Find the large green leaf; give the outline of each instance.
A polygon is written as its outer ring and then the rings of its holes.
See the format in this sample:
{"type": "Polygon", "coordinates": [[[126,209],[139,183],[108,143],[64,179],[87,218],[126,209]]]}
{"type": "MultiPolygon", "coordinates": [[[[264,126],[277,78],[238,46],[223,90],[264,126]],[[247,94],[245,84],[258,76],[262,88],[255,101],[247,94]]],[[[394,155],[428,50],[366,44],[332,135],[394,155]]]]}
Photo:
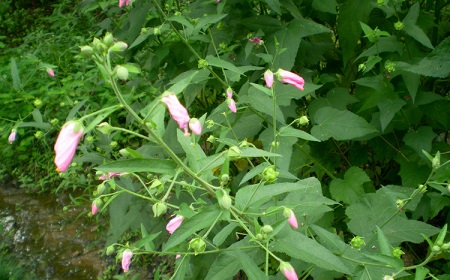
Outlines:
{"type": "Polygon", "coordinates": [[[221,215],[221,211],[215,206],[211,206],[204,209],[199,213],[186,220],[184,220],[179,228],[172,234],[167,242],[163,246],[163,252],[167,252],[172,248],[183,242],[189,242],[188,238],[196,232],[212,225],[218,216],[221,215]]]}
{"type": "Polygon", "coordinates": [[[351,274],[350,269],[335,255],[316,241],[311,239],[300,233],[295,231],[290,231],[288,235],[271,243],[271,247],[275,251],[284,253],[294,258],[310,263],[327,270],[332,270],[343,273],[351,274]]]}
{"type": "Polygon", "coordinates": [[[369,193],[365,194],[360,202],[351,205],[346,209],[346,214],[350,220],[347,224],[352,233],[363,237],[369,249],[373,245],[378,246],[377,237],[377,226],[382,230],[385,236],[392,246],[397,246],[402,242],[408,241],[415,243],[421,243],[424,239],[422,234],[429,236],[439,233],[439,229],[422,222],[413,220],[408,220],[405,214],[400,212],[395,202],[397,198],[388,193],[385,188],[381,188],[375,193],[369,193]]]}
{"type": "Polygon", "coordinates": [[[416,64],[411,65],[405,62],[400,61],[396,62],[399,69],[404,70],[409,72],[426,76],[434,77],[443,78],[447,77],[450,72],[450,56],[448,55],[450,52],[450,37],[447,37],[427,56],[421,60],[416,64]]]}
{"type": "Polygon", "coordinates": [[[365,136],[369,134],[377,132],[377,130],[369,124],[366,120],[347,110],[343,111],[328,107],[320,108],[313,117],[315,124],[311,130],[311,134],[318,139],[323,141],[332,137],[337,140],[349,140],[365,136]]]}
{"type": "Polygon", "coordinates": [[[431,152],[432,144],[433,139],[437,136],[433,131],[432,127],[426,126],[422,126],[416,131],[410,131],[405,135],[403,139],[406,145],[407,145],[413,148],[420,156],[424,156],[422,152],[422,150],[424,150],[428,152],[431,152]]]}
{"type": "Polygon", "coordinates": [[[371,1],[351,0],[347,0],[349,1],[344,1],[340,8],[337,22],[339,42],[342,50],[343,56],[343,64],[346,65],[352,54],[360,38],[361,30],[360,22],[367,23],[369,15],[374,6],[371,1]]]}
{"type": "Polygon", "coordinates": [[[421,28],[416,25],[416,22],[419,16],[419,13],[420,5],[418,2],[416,3],[410,7],[410,9],[408,13],[405,17],[402,22],[403,24],[403,30],[409,35],[415,39],[423,45],[431,49],[435,48],[431,45],[431,42],[425,33],[421,28]]]}
{"type": "Polygon", "coordinates": [[[337,8],[338,4],[336,0],[313,0],[312,5],[313,8],[319,11],[332,14],[337,14],[337,8]]]}
{"type": "Polygon", "coordinates": [[[384,130],[391,121],[396,113],[407,103],[403,100],[399,99],[385,99],[378,103],[378,105],[380,112],[380,120],[382,131],[384,131],[384,130]]]}
{"type": "Polygon", "coordinates": [[[320,140],[319,140],[308,133],[304,131],[297,129],[294,128],[290,126],[286,126],[281,128],[280,129],[279,135],[282,137],[295,137],[301,139],[303,139],[309,141],[319,141],[320,143],[320,140]]]}
{"type": "Polygon", "coordinates": [[[15,59],[12,57],[11,56],[10,69],[11,75],[13,83],[13,88],[17,91],[18,91],[22,88],[22,84],[20,78],[19,73],[15,59]]]}
{"type": "Polygon", "coordinates": [[[347,170],[344,176],[344,179],[337,178],[332,181],[330,185],[330,192],[333,198],[338,201],[343,201],[344,203],[351,204],[360,200],[364,193],[363,183],[370,182],[370,179],[364,171],[358,167],[352,167],[347,170]]]}
{"type": "Polygon", "coordinates": [[[104,172],[129,172],[127,173],[136,172],[148,172],[164,174],[174,174],[176,166],[175,162],[171,160],[154,158],[137,158],[133,159],[129,159],[116,161],[102,165],[103,166],[96,167],[97,170],[104,172]]]}
{"type": "Polygon", "coordinates": [[[268,201],[274,197],[281,194],[294,191],[315,192],[320,188],[320,182],[315,178],[307,178],[294,183],[282,183],[259,186],[260,185],[254,185],[246,186],[242,188],[237,192],[235,202],[235,206],[239,209],[243,210],[245,208],[249,206],[256,205],[260,205],[268,201]]]}

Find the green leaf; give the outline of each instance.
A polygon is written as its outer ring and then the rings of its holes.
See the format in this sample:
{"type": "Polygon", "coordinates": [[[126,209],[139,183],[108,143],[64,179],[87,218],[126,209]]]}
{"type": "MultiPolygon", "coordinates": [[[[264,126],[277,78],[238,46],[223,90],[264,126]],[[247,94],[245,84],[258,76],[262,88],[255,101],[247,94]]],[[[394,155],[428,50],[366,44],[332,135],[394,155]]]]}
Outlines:
{"type": "Polygon", "coordinates": [[[378,103],[378,107],[380,111],[380,121],[382,129],[383,132],[393,118],[394,116],[406,103],[404,100],[398,99],[384,99],[378,103]]]}
{"type": "Polygon", "coordinates": [[[308,107],[308,111],[311,116],[315,115],[317,111],[323,107],[331,107],[340,110],[346,110],[348,105],[358,102],[359,100],[353,96],[349,94],[348,89],[344,88],[334,88],[329,90],[325,99],[324,97],[320,97],[312,101],[308,107]]]}
{"type": "Polygon", "coordinates": [[[269,167],[271,165],[267,162],[263,162],[250,170],[246,173],[239,184],[240,185],[244,184],[245,183],[251,179],[259,174],[262,174],[265,168],[269,167]]]}
{"type": "Polygon", "coordinates": [[[383,59],[379,56],[369,56],[366,62],[364,63],[365,67],[363,72],[364,74],[369,72],[383,59]]]}
{"type": "Polygon", "coordinates": [[[229,236],[234,229],[239,226],[239,224],[235,222],[232,222],[230,223],[219,231],[214,237],[213,240],[213,244],[217,246],[219,246],[223,244],[228,236],[229,236]]]}
{"type": "Polygon", "coordinates": [[[412,101],[415,102],[415,99],[419,88],[420,82],[420,75],[414,73],[403,71],[402,70],[403,73],[401,75],[404,81],[409,93],[410,93],[412,101]]]}
{"type": "Polygon", "coordinates": [[[171,81],[171,84],[174,84],[166,91],[176,94],[176,95],[180,93],[186,89],[186,87],[190,85],[192,80],[199,72],[198,70],[189,70],[179,75],[171,81]]]}
{"type": "Polygon", "coordinates": [[[277,51],[285,49],[285,51],[276,57],[273,68],[276,69],[280,68],[290,70],[294,65],[299,47],[302,38],[317,34],[332,32],[326,27],[311,20],[303,18],[298,19],[294,19],[277,32],[269,39],[268,52],[275,54],[277,51]],[[276,46],[276,41],[278,41],[278,46],[276,46]]]}
{"type": "Polygon", "coordinates": [[[17,91],[19,91],[22,87],[22,86],[20,78],[19,73],[15,59],[12,57],[11,56],[10,69],[11,75],[13,83],[13,88],[17,91]]]}
{"type": "Polygon", "coordinates": [[[86,133],[94,129],[96,125],[97,125],[105,119],[105,118],[118,109],[120,108],[118,107],[112,107],[97,115],[96,116],[93,120],[90,121],[88,126],[85,129],[84,133],[86,133]]]}
{"type": "Polygon", "coordinates": [[[314,190],[320,189],[320,182],[315,178],[307,178],[294,183],[280,183],[260,186],[259,184],[246,186],[240,189],[237,193],[235,199],[235,205],[238,209],[242,210],[249,206],[256,205],[260,205],[268,201],[274,197],[281,194],[288,193],[286,192],[302,191],[306,192],[314,190]]]}
{"type": "Polygon", "coordinates": [[[70,111],[66,118],[66,122],[72,120],[79,111],[82,106],[86,103],[87,99],[84,99],[76,104],[70,111]]]}
{"type": "Polygon", "coordinates": [[[376,225],[378,244],[380,249],[380,253],[383,255],[388,256],[392,256],[392,251],[389,243],[386,237],[381,229],[377,226],[376,225]]]}
{"type": "Polygon", "coordinates": [[[280,129],[279,136],[284,137],[295,137],[301,139],[303,139],[309,141],[316,141],[320,142],[321,141],[306,132],[298,129],[294,129],[294,128],[290,126],[286,126],[281,128],[280,129]]]}
{"type": "Polygon", "coordinates": [[[274,153],[268,152],[264,150],[259,149],[250,147],[244,147],[246,148],[241,148],[241,152],[243,152],[238,156],[243,157],[247,157],[251,158],[256,157],[281,157],[281,155],[274,153]]]}
{"type": "Polygon", "coordinates": [[[343,253],[345,251],[351,247],[346,243],[336,234],[334,234],[314,224],[310,226],[319,238],[320,240],[322,245],[328,249],[333,253],[339,255],[343,253]]]}
{"type": "Polygon", "coordinates": [[[422,150],[424,150],[428,152],[431,152],[432,144],[433,139],[437,136],[433,131],[432,127],[426,126],[422,126],[416,131],[411,130],[404,136],[403,140],[405,143],[407,145],[414,149],[421,157],[424,157],[422,150]]]}
{"type": "Polygon", "coordinates": [[[338,4],[336,0],[313,0],[312,5],[313,8],[319,11],[332,14],[337,14],[337,8],[338,4]]]}
{"type": "MultiPolygon", "coordinates": [[[[253,87],[251,87],[247,95],[240,97],[239,102],[242,103],[247,104],[256,110],[262,113],[272,115],[274,110],[273,106],[273,102],[272,98],[266,95],[261,93],[260,91],[253,87]]],[[[276,118],[278,122],[284,123],[284,116],[283,112],[277,104],[276,109],[276,118]]]]}
{"type": "Polygon", "coordinates": [[[152,158],[145,158],[147,159],[139,158],[134,159],[120,160],[105,164],[101,166],[94,168],[103,172],[129,172],[127,173],[136,172],[149,172],[161,174],[168,174],[172,175],[175,173],[176,165],[172,160],[152,158]]]}
{"type": "Polygon", "coordinates": [[[206,60],[210,66],[218,67],[221,68],[229,70],[240,75],[242,75],[245,73],[244,72],[233,64],[229,62],[222,59],[218,58],[214,56],[208,55],[206,58],[206,60]]]}
{"type": "Polygon", "coordinates": [[[352,54],[360,38],[361,30],[360,22],[366,23],[368,21],[369,15],[374,6],[371,1],[349,0],[343,2],[339,9],[339,14],[337,18],[337,22],[339,42],[342,50],[343,56],[343,64],[346,65],[352,54]]]}
{"type": "Polygon", "coordinates": [[[265,0],[267,4],[271,10],[278,14],[281,14],[281,9],[279,0],[265,0]]]}
{"type": "Polygon", "coordinates": [[[363,57],[375,56],[379,56],[380,53],[387,52],[396,52],[401,55],[403,52],[403,47],[402,43],[398,40],[396,36],[391,36],[387,37],[383,37],[379,38],[379,41],[368,49],[361,53],[355,60],[356,61],[363,57]]]}
{"type": "Polygon", "coordinates": [[[228,15],[226,14],[207,14],[207,15],[200,18],[198,20],[193,31],[193,34],[196,34],[202,30],[204,30],[208,29],[210,25],[218,22],[228,15]]]}
{"type": "Polygon", "coordinates": [[[266,87],[259,84],[251,83],[249,84],[251,85],[257,89],[258,90],[266,94],[267,96],[272,97],[272,90],[266,87]]]}
{"type": "Polygon", "coordinates": [[[205,280],[230,280],[239,270],[243,270],[248,278],[252,280],[260,280],[268,279],[258,266],[264,259],[262,252],[256,249],[248,250],[241,250],[240,247],[247,247],[251,244],[245,239],[235,243],[228,249],[235,249],[233,250],[225,251],[218,256],[210,268],[206,277],[205,280]]]}
{"type": "Polygon", "coordinates": [[[355,202],[359,201],[365,192],[363,187],[364,183],[372,181],[370,179],[364,171],[358,167],[352,167],[347,170],[344,176],[344,179],[337,178],[332,181],[330,185],[330,192],[333,198],[338,201],[343,201],[344,203],[351,204],[355,202]]]}
{"type": "Polygon", "coordinates": [[[327,270],[332,270],[347,274],[351,274],[350,269],[336,256],[327,249],[315,241],[296,231],[290,231],[288,235],[271,243],[271,248],[276,252],[281,252],[293,257],[315,265],[327,270]]]}
{"type": "Polygon", "coordinates": [[[418,2],[411,6],[409,11],[402,22],[403,24],[403,30],[409,35],[415,39],[423,45],[431,49],[435,48],[431,45],[431,42],[427,36],[421,28],[416,25],[416,22],[419,16],[419,13],[420,5],[418,2]]]}
{"type": "Polygon", "coordinates": [[[215,206],[211,206],[204,209],[199,213],[188,219],[184,220],[180,227],[172,234],[168,240],[163,246],[163,252],[168,252],[172,248],[183,242],[188,242],[191,235],[200,230],[208,227],[212,225],[218,216],[221,215],[221,211],[215,206]]]}
{"type": "Polygon", "coordinates": [[[396,62],[398,68],[409,72],[426,76],[434,77],[443,78],[447,77],[450,72],[450,57],[448,54],[450,51],[450,37],[445,38],[431,53],[416,64],[412,65],[405,62],[400,61],[396,62]]]}
{"type": "Polygon", "coordinates": [[[424,280],[428,274],[430,272],[428,268],[421,266],[420,266],[416,268],[416,271],[414,280],[424,280]]]}
{"type": "Polygon", "coordinates": [[[188,136],[185,136],[183,132],[181,130],[177,129],[177,138],[182,147],[185,152],[190,164],[190,166],[194,172],[199,172],[205,166],[200,165],[200,161],[205,158],[206,158],[206,156],[204,152],[200,146],[196,143],[192,143],[192,138],[188,136]]]}
{"type": "Polygon", "coordinates": [[[369,124],[366,120],[351,112],[346,110],[342,111],[333,108],[326,107],[319,109],[313,117],[315,124],[310,133],[316,138],[323,141],[332,137],[337,140],[349,140],[365,136],[369,134],[377,132],[377,130],[369,124]]]}

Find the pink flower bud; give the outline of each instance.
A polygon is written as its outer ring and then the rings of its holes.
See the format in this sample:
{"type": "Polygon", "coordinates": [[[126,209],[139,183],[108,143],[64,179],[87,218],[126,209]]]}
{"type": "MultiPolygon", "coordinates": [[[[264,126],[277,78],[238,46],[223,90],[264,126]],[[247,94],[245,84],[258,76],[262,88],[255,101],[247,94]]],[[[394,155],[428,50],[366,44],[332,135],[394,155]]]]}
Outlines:
{"type": "Polygon", "coordinates": [[[272,71],[270,70],[266,70],[264,74],[264,77],[267,87],[271,88],[273,85],[274,79],[274,75],[272,71]]]}
{"type": "Polygon", "coordinates": [[[263,44],[263,40],[261,40],[261,39],[257,37],[252,37],[254,38],[249,39],[249,41],[256,44],[261,45],[263,44]]]}
{"type": "Polygon", "coordinates": [[[16,140],[17,134],[16,130],[14,129],[13,128],[8,138],[8,142],[11,144],[16,140]]]}
{"type": "Polygon", "coordinates": [[[49,73],[47,74],[53,77],[55,76],[54,70],[50,68],[46,68],[46,72],[49,73]]]}
{"type": "Polygon", "coordinates": [[[288,219],[288,223],[294,228],[298,228],[298,223],[295,215],[293,211],[294,210],[290,210],[290,215],[288,219]]]}
{"type": "Polygon", "coordinates": [[[78,143],[83,135],[84,130],[82,126],[79,122],[74,121],[70,121],[65,124],[62,128],[59,134],[56,142],[54,146],[55,155],[55,159],[54,161],[58,172],[65,172],[71,163],[76,151],[78,143]]]}
{"type": "Polygon", "coordinates": [[[189,115],[186,109],[179,101],[175,94],[171,93],[161,98],[163,99],[160,99],[165,103],[172,117],[178,124],[180,128],[180,129],[184,130],[185,134],[185,135],[189,135],[188,130],[188,123],[190,119],[189,115]]]}
{"type": "Polygon", "coordinates": [[[298,75],[294,73],[281,69],[279,69],[276,74],[277,74],[277,78],[282,82],[285,83],[290,84],[296,87],[300,90],[303,90],[304,83],[304,79],[298,75]]]}
{"type": "Polygon", "coordinates": [[[92,215],[94,215],[99,212],[97,211],[99,210],[97,205],[95,201],[92,203],[92,207],[91,211],[92,215]]]}
{"type": "Polygon", "coordinates": [[[131,263],[131,259],[133,255],[132,251],[128,249],[127,249],[123,251],[122,258],[122,268],[125,273],[129,271],[129,267],[131,263]]]}
{"type": "Polygon", "coordinates": [[[181,257],[181,254],[177,254],[175,258],[177,259],[181,257]]]}
{"type": "Polygon", "coordinates": [[[192,131],[194,134],[199,135],[201,134],[202,128],[200,121],[196,118],[191,118],[189,122],[189,127],[192,131]]]}
{"type": "Polygon", "coordinates": [[[227,98],[227,100],[228,108],[234,113],[238,112],[237,111],[237,109],[235,101],[233,99],[227,98]]]}
{"type": "Polygon", "coordinates": [[[297,276],[295,271],[291,264],[287,262],[281,262],[279,268],[283,274],[286,278],[286,279],[291,280],[298,280],[298,276],[297,276]]]}
{"type": "Polygon", "coordinates": [[[125,0],[119,0],[119,7],[122,8],[125,4],[125,0]]]}
{"type": "Polygon", "coordinates": [[[166,230],[171,234],[180,226],[183,220],[183,216],[177,215],[175,217],[170,220],[166,227],[166,230]]]}

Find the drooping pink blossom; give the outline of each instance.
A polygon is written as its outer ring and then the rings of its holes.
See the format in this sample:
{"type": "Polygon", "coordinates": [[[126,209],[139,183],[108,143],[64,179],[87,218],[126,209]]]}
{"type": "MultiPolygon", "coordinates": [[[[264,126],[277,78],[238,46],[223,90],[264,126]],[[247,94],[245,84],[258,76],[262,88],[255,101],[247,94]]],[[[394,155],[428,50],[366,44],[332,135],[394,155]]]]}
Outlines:
{"type": "Polygon", "coordinates": [[[267,87],[271,88],[273,85],[274,79],[274,75],[272,71],[268,69],[268,70],[265,71],[264,76],[265,82],[267,86],[267,87]]]}
{"type": "Polygon", "coordinates": [[[131,259],[133,255],[132,251],[128,249],[127,249],[123,251],[122,258],[122,268],[125,273],[129,271],[129,267],[131,263],[131,259]]]}
{"type": "Polygon", "coordinates": [[[180,258],[181,256],[181,254],[177,254],[175,258],[176,259],[180,258]]]}
{"type": "Polygon", "coordinates": [[[8,138],[8,142],[11,144],[16,141],[17,135],[17,131],[14,129],[12,129],[10,134],[8,138]]]}
{"type": "Polygon", "coordinates": [[[171,93],[161,98],[163,99],[160,99],[165,103],[172,117],[178,124],[180,128],[184,131],[185,135],[189,135],[188,129],[188,125],[190,118],[188,113],[186,109],[179,101],[175,94],[171,93]]]}
{"type": "Polygon", "coordinates": [[[226,90],[227,100],[228,108],[234,113],[238,112],[237,111],[236,104],[233,98],[233,92],[231,88],[229,88],[226,90]]]}
{"type": "Polygon", "coordinates": [[[280,269],[283,274],[286,278],[286,279],[291,280],[298,280],[298,277],[294,269],[290,263],[286,262],[281,262],[280,265],[280,269]]]}
{"type": "Polygon", "coordinates": [[[194,134],[199,135],[201,134],[202,128],[200,121],[196,118],[191,118],[189,122],[189,127],[192,131],[194,134]]]}
{"type": "Polygon", "coordinates": [[[166,230],[171,234],[180,226],[183,220],[183,216],[179,215],[176,215],[175,217],[170,220],[166,227],[166,230]]]}
{"type": "Polygon", "coordinates": [[[97,211],[99,210],[97,205],[95,201],[92,203],[92,207],[91,211],[92,215],[94,215],[99,212],[97,211]]]}
{"type": "Polygon", "coordinates": [[[290,210],[290,215],[288,219],[288,223],[294,228],[298,228],[298,223],[294,212],[292,211],[294,210],[290,210]]]}
{"type": "Polygon", "coordinates": [[[261,45],[263,44],[263,40],[262,40],[258,37],[254,37],[250,39],[249,40],[249,41],[256,44],[261,45]]]}
{"type": "Polygon", "coordinates": [[[84,131],[83,126],[79,122],[75,121],[68,121],[62,128],[59,134],[56,142],[54,146],[55,155],[55,159],[54,161],[58,172],[65,172],[71,163],[76,151],[79,142],[82,136],[84,131]]]}
{"type": "Polygon", "coordinates": [[[50,68],[46,68],[46,72],[49,73],[47,74],[53,77],[55,76],[54,70],[50,68]]]}
{"type": "Polygon", "coordinates": [[[276,74],[278,79],[282,82],[285,83],[290,84],[294,86],[300,90],[303,90],[304,83],[304,79],[298,75],[289,71],[283,70],[284,69],[279,69],[276,74]]]}

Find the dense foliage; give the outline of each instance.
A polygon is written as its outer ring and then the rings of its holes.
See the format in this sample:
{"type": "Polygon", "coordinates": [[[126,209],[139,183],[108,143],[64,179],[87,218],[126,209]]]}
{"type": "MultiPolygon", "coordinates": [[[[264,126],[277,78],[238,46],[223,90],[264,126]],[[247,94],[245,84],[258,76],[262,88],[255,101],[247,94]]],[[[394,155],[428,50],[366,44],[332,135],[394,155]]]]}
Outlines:
{"type": "Polygon", "coordinates": [[[278,0],[118,1],[85,0],[77,5],[63,0],[36,30],[28,33],[19,47],[7,51],[1,59],[2,89],[3,177],[41,188],[85,187],[91,197],[93,214],[110,221],[105,251],[121,260],[125,278],[133,273],[134,263],[143,255],[163,255],[176,260],[167,277],[174,279],[284,279],[297,279],[292,270],[302,279],[450,279],[449,255],[450,239],[446,236],[450,202],[449,103],[450,44],[449,3],[445,1],[361,0],[278,0]],[[52,148],[61,127],[61,139],[73,143],[57,146],[57,156],[65,156],[78,147],[79,152],[61,180],[54,169],[52,148]],[[18,139],[7,145],[10,130],[17,130],[18,139]],[[138,231],[140,236],[126,239],[127,233],[138,231]],[[85,135],[80,142],[71,133],[85,135]],[[173,105],[173,94],[182,104],[173,105]]]}

